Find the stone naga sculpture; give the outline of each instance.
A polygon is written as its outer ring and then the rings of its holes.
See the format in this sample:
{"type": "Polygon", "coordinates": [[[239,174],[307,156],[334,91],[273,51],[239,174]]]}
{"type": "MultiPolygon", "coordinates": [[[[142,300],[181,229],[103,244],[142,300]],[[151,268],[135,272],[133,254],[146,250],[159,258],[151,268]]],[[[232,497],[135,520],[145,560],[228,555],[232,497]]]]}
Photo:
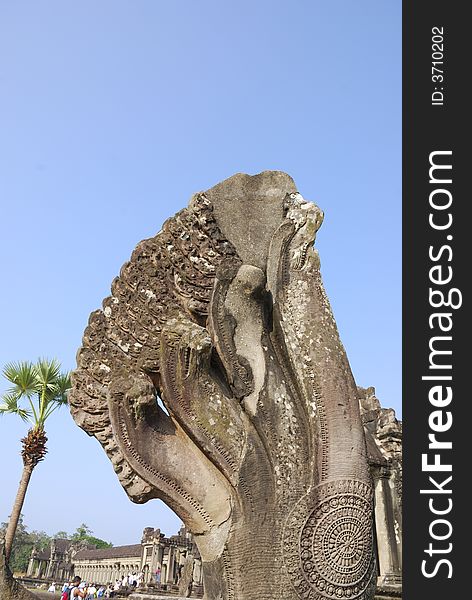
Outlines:
{"type": "Polygon", "coordinates": [[[103,309],[92,313],[79,351],[70,402],[73,418],[88,433],[96,437],[105,449],[126,492],[135,503],[159,497],[175,511],[193,534],[202,557],[206,599],[215,600],[373,599],[376,578],[373,551],[373,497],[355,382],[321,281],[318,255],[312,246],[324,215],[316,205],[304,200],[287,174],[270,171],[254,176],[239,174],[192,198],[188,207],[169,219],[156,236],[140,243],[112,285],[112,295],[104,300],[103,309]],[[167,410],[159,407],[158,396],[167,410]]]}

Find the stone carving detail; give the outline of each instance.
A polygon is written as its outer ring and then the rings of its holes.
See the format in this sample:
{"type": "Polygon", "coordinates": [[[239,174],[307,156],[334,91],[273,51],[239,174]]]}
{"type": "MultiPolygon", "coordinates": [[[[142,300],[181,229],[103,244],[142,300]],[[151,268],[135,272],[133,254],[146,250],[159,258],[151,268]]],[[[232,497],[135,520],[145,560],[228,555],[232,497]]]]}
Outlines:
{"type": "Polygon", "coordinates": [[[370,521],[373,507],[371,488],[364,483],[352,480],[326,484],[305,495],[291,512],[286,524],[284,536],[285,563],[292,582],[300,598],[308,598],[312,600],[320,600],[324,598],[371,598],[375,588],[374,566],[372,562],[373,542],[373,533],[370,521]]]}
{"type": "Polygon", "coordinates": [[[112,295],[103,301],[103,309],[91,314],[79,354],[70,401],[74,420],[103,445],[127,494],[135,503],[161,497],[182,519],[193,534],[202,558],[205,591],[207,600],[278,600],[352,598],[367,600],[373,599],[375,575],[372,538],[372,491],[357,390],[321,280],[318,254],[312,246],[324,215],[316,205],[304,200],[287,174],[266,171],[256,176],[237,175],[192,198],[189,206],[167,221],[156,236],[140,243],[112,285],[112,295]]]}
{"type": "Polygon", "coordinates": [[[194,559],[193,554],[188,554],[182,568],[181,574],[179,582],[179,595],[186,597],[190,597],[192,591],[193,583],[193,577],[194,559]]]}

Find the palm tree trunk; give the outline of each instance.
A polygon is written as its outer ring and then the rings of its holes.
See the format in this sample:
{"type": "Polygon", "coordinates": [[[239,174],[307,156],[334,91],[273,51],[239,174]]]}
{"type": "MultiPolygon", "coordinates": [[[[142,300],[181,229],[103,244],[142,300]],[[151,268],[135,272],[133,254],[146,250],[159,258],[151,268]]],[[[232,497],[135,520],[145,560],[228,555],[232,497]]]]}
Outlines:
{"type": "Polygon", "coordinates": [[[5,559],[8,564],[10,558],[13,542],[25,497],[27,489],[34,466],[30,464],[25,464],[23,470],[22,475],[13,507],[8,524],[5,536],[5,559]]]}

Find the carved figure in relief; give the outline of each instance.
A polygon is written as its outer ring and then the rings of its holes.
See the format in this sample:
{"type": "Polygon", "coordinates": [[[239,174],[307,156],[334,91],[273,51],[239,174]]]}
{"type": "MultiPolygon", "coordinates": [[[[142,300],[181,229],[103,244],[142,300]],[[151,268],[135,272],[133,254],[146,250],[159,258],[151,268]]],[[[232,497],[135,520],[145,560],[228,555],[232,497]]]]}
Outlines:
{"type": "Polygon", "coordinates": [[[112,295],[104,300],[102,309],[92,313],[79,351],[70,402],[74,420],[103,445],[126,492],[135,503],[160,497],[178,514],[195,537],[202,559],[205,593],[207,600],[373,599],[375,584],[372,514],[372,491],[356,387],[321,280],[318,255],[313,244],[324,215],[315,204],[305,201],[288,175],[273,170],[254,176],[238,174],[203,193],[195,194],[187,207],[168,220],[156,236],[140,243],[112,285],[112,295]]]}

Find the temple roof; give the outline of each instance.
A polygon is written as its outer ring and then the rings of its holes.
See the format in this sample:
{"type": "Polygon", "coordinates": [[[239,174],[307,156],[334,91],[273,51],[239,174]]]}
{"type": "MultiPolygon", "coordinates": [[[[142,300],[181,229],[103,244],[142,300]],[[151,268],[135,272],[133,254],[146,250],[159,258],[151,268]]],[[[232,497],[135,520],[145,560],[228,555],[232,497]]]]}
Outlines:
{"type": "Polygon", "coordinates": [[[142,547],[141,544],[134,544],[132,545],[118,546],[110,548],[81,550],[76,553],[73,558],[74,561],[80,560],[93,559],[121,558],[128,557],[141,557],[141,551],[142,547]]]}
{"type": "Polygon", "coordinates": [[[72,543],[72,541],[67,539],[59,538],[54,540],[56,548],[56,552],[63,553],[65,553],[70,547],[72,543]]]}

